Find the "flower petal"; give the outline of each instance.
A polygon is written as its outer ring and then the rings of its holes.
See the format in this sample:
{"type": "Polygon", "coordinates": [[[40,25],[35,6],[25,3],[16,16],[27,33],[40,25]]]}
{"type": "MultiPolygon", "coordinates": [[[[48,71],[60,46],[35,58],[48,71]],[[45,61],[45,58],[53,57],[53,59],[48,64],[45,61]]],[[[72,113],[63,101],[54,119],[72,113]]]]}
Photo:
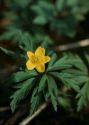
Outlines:
{"type": "Polygon", "coordinates": [[[38,47],[35,52],[36,57],[37,56],[41,56],[40,57],[45,55],[45,49],[41,47],[38,47]]]}
{"type": "Polygon", "coordinates": [[[50,61],[52,59],[48,56],[45,56],[44,59],[45,64],[46,63],[50,61]]]}
{"type": "Polygon", "coordinates": [[[35,68],[35,66],[29,59],[26,64],[27,69],[30,70],[31,70],[35,68]]]}
{"type": "Polygon", "coordinates": [[[29,59],[30,58],[35,55],[34,54],[34,53],[30,51],[27,51],[27,55],[29,59]]]}
{"type": "Polygon", "coordinates": [[[36,66],[36,70],[41,73],[43,73],[45,70],[45,65],[44,64],[40,64],[36,66]]]}

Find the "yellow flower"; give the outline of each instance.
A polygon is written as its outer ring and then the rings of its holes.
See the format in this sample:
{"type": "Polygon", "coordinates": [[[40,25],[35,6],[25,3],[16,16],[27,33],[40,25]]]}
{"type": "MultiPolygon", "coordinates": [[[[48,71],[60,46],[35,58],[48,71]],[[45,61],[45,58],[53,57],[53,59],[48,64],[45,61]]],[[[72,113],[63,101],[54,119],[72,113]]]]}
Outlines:
{"type": "Polygon", "coordinates": [[[45,64],[50,61],[51,58],[49,56],[45,56],[45,49],[41,47],[38,47],[35,52],[36,53],[30,52],[32,51],[27,51],[27,55],[29,59],[26,64],[27,69],[29,70],[33,70],[35,68],[39,73],[40,71],[40,73],[45,71],[45,64]]]}

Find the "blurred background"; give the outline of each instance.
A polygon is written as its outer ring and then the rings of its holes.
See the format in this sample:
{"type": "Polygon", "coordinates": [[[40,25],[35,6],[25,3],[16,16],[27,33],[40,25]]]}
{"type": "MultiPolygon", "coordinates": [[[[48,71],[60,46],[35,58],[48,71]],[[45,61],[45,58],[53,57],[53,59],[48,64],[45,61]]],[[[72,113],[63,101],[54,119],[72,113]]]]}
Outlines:
{"type": "MultiPolygon", "coordinates": [[[[27,116],[28,112],[28,104],[21,104],[14,114],[12,114],[9,104],[10,103],[10,99],[9,97],[12,92],[12,88],[11,87],[8,83],[8,79],[11,75],[12,73],[16,71],[21,63],[20,61],[12,56],[9,56],[13,50],[18,56],[19,52],[23,53],[19,46],[23,43],[19,42],[19,37],[25,33],[29,33],[30,35],[30,41],[31,39],[34,43],[35,40],[38,44],[46,39],[46,43],[50,45],[52,49],[56,49],[59,54],[63,53],[64,52],[70,52],[79,54],[85,62],[86,64],[85,57],[85,53],[89,53],[89,0],[0,0],[0,125],[19,125],[20,122],[27,116]],[[9,54],[6,50],[2,49],[2,47],[6,49],[10,50],[9,54]]],[[[58,111],[56,114],[50,105],[42,112],[42,113],[33,120],[30,124],[35,125],[73,125],[81,124],[89,125],[89,106],[87,106],[84,110],[79,113],[76,112],[75,108],[74,109],[69,109],[66,111],[60,107],[59,106],[58,111]]]]}

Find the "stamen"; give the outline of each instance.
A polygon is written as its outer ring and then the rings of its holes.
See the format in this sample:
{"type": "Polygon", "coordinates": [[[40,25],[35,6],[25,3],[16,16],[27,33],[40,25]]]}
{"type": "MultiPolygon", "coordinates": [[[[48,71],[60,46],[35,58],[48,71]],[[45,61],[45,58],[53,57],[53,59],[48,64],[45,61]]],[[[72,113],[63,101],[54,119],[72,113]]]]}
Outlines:
{"type": "Polygon", "coordinates": [[[34,55],[31,59],[31,62],[35,64],[36,63],[38,62],[38,58],[35,56],[34,55]]]}

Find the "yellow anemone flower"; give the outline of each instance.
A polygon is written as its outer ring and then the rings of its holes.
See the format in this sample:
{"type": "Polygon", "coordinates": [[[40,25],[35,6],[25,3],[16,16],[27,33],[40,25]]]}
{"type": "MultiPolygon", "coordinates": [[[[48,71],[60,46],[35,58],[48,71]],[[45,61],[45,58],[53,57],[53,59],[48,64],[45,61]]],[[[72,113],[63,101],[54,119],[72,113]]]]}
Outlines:
{"type": "Polygon", "coordinates": [[[35,52],[36,53],[30,52],[32,51],[27,51],[27,55],[29,59],[26,64],[27,69],[29,70],[33,70],[34,68],[39,72],[41,73],[45,71],[45,64],[50,61],[51,58],[49,56],[45,56],[45,49],[41,47],[38,47],[35,52]]]}

